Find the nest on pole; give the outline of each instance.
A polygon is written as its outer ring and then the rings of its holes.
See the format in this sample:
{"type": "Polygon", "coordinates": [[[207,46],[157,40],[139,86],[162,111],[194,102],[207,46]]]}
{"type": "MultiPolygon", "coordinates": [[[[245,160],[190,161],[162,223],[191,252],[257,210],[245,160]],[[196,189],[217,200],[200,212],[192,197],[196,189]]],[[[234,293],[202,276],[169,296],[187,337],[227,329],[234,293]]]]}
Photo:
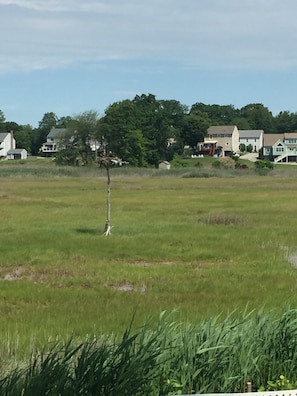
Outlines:
{"type": "Polygon", "coordinates": [[[111,230],[110,213],[110,194],[111,196],[110,187],[110,174],[109,170],[112,163],[111,161],[113,157],[100,157],[98,160],[100,167],[104,167],[106,169],[107,175],[107,217],[104,228],[104,235],[107,236],[111,234],[111,230]]]}

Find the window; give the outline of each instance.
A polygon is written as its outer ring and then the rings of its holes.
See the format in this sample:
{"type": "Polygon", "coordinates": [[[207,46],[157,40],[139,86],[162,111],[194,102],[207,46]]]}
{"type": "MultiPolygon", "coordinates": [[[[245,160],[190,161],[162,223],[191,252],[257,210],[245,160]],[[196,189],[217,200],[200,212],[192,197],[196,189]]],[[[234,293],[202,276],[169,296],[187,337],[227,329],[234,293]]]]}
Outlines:
{"type": "Polygon", "coordinates": [[[280,146],[279,146],[277,147],[276,148],[276,152],[283,152],[284,151],[284,147],[280,146]]]}

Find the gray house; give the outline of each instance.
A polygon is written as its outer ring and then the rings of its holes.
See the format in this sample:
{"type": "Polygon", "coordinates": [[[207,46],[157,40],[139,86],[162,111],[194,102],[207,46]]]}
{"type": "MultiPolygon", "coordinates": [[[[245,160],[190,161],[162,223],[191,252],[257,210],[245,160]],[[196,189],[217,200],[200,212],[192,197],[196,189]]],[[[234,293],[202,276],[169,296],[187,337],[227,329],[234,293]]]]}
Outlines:
{"type": "Polygon", "coordinates": [[[247,146],[252,145],[253,147],[253,151],[255,152],[259,152],[259,151],[263,146],[263,141],[264,131],[262,130],[239,130],[239,144],[244,144],[247,148],[247,146]]]}

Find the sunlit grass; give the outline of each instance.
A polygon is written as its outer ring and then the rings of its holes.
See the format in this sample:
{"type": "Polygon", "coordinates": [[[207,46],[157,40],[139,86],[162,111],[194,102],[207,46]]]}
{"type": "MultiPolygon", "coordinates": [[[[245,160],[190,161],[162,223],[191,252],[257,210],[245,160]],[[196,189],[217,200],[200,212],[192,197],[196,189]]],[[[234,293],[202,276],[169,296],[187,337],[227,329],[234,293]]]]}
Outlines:
{"type": "Polygon", "coordinates": [[[135,311],[135,325],[140,325],[149,314],[156,315],[163,310],[177,309],[182,320],[193,322],[244,307],[282,310],[287,302],[296,307],[296,270],[287,260],[288,253],[296,251],[295,222],[297,179],[293,177],[287,178],[253,176],[225,178],[191,178],[156,176],[131,176],[112,173],[111,196],[111,213],[112,235],[105,238],[103,231],[106,218],[106,182],[105,173],[87,174],[76,177],[4,177],[0,179],[1,222],[0,269],[0,331],[3,353],[9,336],[11,346],[16,339],[20,354],[29,350],[33,342],[41,346],[47,339],[66,338],[73,334],[82,337],[87,334],[118,333],[125,329],[135,311]]]}

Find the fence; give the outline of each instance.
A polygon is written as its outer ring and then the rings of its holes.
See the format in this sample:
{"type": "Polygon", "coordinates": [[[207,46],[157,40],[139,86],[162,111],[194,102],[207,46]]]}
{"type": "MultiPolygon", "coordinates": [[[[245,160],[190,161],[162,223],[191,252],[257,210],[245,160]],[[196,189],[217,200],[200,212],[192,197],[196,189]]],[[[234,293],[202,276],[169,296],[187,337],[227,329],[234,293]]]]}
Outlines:
{"type": "MultiPolygon", "coordinates": [[[[297,396],[297,389],[293,390],[275,391],[255,392],[235,393],[223,393],[203,394],[196,394],[196,395],[197,396],[297,396]]],[[[195,395],[181,395],[179,396],[195,396],[195,395]]]]}

